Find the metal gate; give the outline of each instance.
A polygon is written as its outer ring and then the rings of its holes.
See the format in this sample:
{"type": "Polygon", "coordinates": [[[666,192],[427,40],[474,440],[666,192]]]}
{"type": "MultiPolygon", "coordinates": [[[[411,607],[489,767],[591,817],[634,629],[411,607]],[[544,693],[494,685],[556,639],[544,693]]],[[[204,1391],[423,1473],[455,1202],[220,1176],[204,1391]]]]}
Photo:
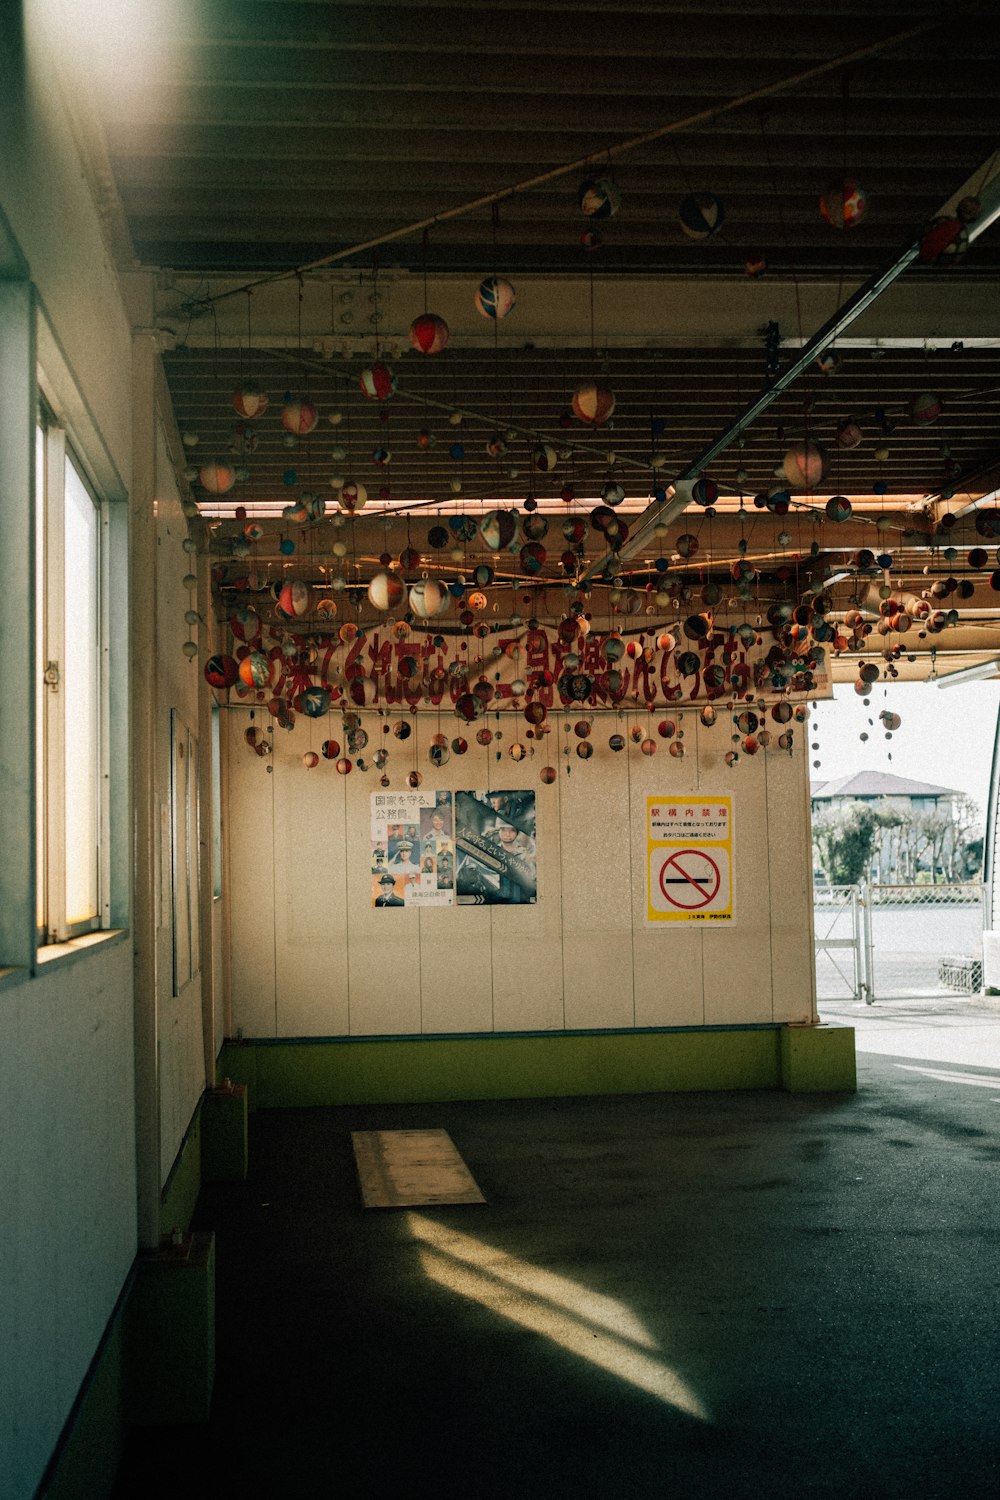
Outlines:
{"type": "Polygon", "coordinates": [[[816,959],[817,997],[821,999],[868,999],[868,993],[865,957],[863,913],[860,888],[856,885],[818,887],[814,893],[814,935],[816,959]]]}
{"type": "Polygon", "coordinates": [[[948,996],[977,993],[982,989],[982,941],[985,889],[981,881],[958,884],[887,885],[881,884],[817,888],[814,897],[814,928],[818,998],[866,1000],[948,996]]]}

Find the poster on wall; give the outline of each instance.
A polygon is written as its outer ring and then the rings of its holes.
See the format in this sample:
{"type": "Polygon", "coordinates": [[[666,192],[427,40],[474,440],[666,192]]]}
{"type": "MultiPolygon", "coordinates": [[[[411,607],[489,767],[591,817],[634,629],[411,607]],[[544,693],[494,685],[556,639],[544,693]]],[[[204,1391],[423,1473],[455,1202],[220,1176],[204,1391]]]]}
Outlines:
{"type": "Polygon", "coordinates": [[[371,823],[371,857],[372,903],[374,907],[407,907],[450,906],[454,904],[455,864],[454,814],[452,792],[439,790],[424,792],[419,791],[381,792],[372,794],[371,823]]]}
{"type": "Polygon", "coordinates": [[[700,793],[647,798],[647,925],[675,922],[734,922],[732,844],[733,796],[700,793]]]}
{"type": "Polygon", "coordinates": [[[535,831],[535,795],[533,791],[425,791],[373,792],[371,804],[371,860],[372,906],[379,907],[413,908],[430,906],[534,904],[537,894],[535,831]]]}
{"type": "Polygon", "coordinates": [[[534,904],[537,895],[536,832],[535,792],[520,790],[512,791],[492,790],[488,791],[459,791],[455,793],[456,877],[456,895],[458,905],[509,905],[534,904]]]}

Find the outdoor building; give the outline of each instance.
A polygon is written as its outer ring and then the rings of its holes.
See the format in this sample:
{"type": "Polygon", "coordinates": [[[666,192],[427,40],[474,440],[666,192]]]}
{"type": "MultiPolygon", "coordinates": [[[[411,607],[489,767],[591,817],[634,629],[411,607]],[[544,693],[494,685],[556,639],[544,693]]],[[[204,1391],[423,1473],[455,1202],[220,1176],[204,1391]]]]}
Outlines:
{"type": "Polygon", "coordinates": [[[828,781],[814,781],[809,788],[815,827],[831,815],[842,815],[856,803],[876,813],[867,879],[888,884],[911,884],[923,879],[944,881],[982,878],[982,831],[980,813],[961,792],[881,771],[863,771],[828,781]]]}

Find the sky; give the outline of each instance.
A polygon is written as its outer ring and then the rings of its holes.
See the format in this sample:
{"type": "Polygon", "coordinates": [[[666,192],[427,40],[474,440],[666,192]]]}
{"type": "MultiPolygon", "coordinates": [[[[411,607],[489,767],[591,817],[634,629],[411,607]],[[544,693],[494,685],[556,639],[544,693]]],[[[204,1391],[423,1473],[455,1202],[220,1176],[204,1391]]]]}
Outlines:
{"type": "Polygon", "coordinates": [[[851,684],[836,684],[834,700],[817,703],[809,723],[811,781],[831,780],[863,770],[883,771],[965,792],[977,803],[985,819],[1000,692],[1000,678],[939,689],[934,683],[875,683],[868,708],[851,684]],[[886,708],[900,715],[901,726],[889,740],[877,714],[886,708]],[[862,732],[869,736],[867,743],[860,740],[862,732]]]}

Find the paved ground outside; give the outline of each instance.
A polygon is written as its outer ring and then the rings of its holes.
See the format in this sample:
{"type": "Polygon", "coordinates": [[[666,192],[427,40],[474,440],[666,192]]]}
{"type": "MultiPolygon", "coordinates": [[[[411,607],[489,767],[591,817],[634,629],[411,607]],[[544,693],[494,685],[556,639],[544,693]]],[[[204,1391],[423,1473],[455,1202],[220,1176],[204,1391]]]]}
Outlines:
{"type": "Polygon", "coordinates": [[[863,1075],[868,1055],[880,1054],[892,1060],[890,1066],[903,1069],[912,1061],[942,1065],[953,1064],[963,1069],[979,1067],[997,1071],[997,1078],[985,1086],[995,1091],[1000,1102],[1000,996],[959,996],[940,998],[915,998],[877,1001],[872,1005],[850,1001],[819,1001],[820,1019],[855,1026],[860,1071],[863,1075]]]}

